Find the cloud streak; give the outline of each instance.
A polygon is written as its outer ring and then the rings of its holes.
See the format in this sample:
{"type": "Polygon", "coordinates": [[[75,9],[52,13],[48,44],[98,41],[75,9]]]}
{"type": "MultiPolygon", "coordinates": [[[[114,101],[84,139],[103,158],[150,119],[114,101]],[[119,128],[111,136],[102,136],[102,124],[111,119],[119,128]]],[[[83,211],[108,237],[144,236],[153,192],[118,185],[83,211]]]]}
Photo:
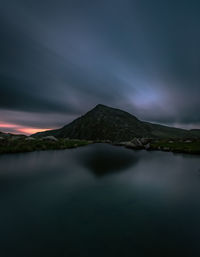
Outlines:
{"type": "Polygon", "coordinates": [[[200,77],[199,69],[200,65],[200,36],[199,32],[200,20],[199,14],[200,6],[199,1],[175,1],[141,0],[79,1],[48,1],[48,6],[44,1],[20,0],[4,0],[0,12],[0,28],[1,38],[0,55],[0,113],[2,122],[9,122],[21,126],[45,128],[58,127],[78,116],[99,103],[105,104],[127,110],[142,119],[160,123],[171,124],[188,127],[193,123],[196,127],[200,123],[199,102],[200,89],[199,85],[200,77]],[[18,113],[14,118],[13,113],[18,113]]]}

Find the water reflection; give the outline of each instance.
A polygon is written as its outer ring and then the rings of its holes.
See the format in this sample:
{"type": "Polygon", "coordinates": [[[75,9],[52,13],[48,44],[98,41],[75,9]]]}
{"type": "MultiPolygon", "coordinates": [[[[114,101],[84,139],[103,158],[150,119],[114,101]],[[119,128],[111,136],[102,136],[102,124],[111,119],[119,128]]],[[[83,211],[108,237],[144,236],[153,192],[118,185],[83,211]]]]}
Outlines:
{"type": "Polygon", "coordinates": [[[91,148],[88,148],[85,152],[80,154],[79,159],[81,165],[88,169],[94,174],[99,177],[113,173],[127,170],[129,168],[137,164],[139,160],[139,155],[136,155],[135,152],[121,147],[116,147],[109,145],[99,144],[97,144],[91,148]]]}
{"type": "Polygon", "coordinates": [[[75,256],[82,257],[119,257],[123,256],[130,257],[134,256],[147,257],[173,256],[178,257],[200,257],[200,251],[199,239],[200,235],[200,203],[199,199],[200,191],[200,177],[197,171],[200,167],[200,160],[198,156],[181,155],[163,152],[134,151],[123,148],[102,144],[98,144],[80,148],[60,151],[35,152],[24,154],[0,155],[0,240],[1,244],[0,251],[0,257],[45,257],[75,256]],[[112,174],[112,176],[103,176],[107,174],[112,174]]]}

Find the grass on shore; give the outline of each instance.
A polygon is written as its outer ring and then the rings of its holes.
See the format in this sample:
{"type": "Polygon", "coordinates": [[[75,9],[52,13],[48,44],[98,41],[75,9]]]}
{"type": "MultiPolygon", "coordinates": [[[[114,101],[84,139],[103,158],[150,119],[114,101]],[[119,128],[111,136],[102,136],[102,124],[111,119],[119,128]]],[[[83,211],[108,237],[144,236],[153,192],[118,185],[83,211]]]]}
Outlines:
{"type": "Polygon", "coordinates": [[[1,140],[0,143],[0,153],[12,153],[27,152],[43,150],[51,150],[62,149],[73,148],[87,145],[91,142],[84,140],[79,140],[61,139],[57,140],[59,141],[47,140],[42,140],[38,139],[32,140],[19,139],[15,140],[1,140]]]}
{"type": "MultiPolygon", "coordinates": [[[[5,153],[11,153],[28,152],[44,150],[54,150],[72,148],[83,146],[87,145],[92,143],[92,141],[73,139],[66,139],[51,140],[36,138],[32,140],[27,140],[27,138],[20,137],[12,141],[11,138],[0,140],[0,154],[5,153]]],[[[175,139],[160,139],[155,140],[151,140],[149,150],[159,150],[175,152],[195,154],[200,154],[200,139],[185,140],[175,139]]],[[[94,141],[97,142],[108,142],[106,141],[94,141]]],[[[110,140],[109,143],[113,143],[110,140]]]]}
{"type": "Polygon", "coordinates": [[[179,140],[175,140],[163,139],[151,143],[151,149],[154,150],[160,150],[176,152],[187,153],[196,154],[200,154],[200,139],[192,140],[183,140],[185,141],[179,140]]]}

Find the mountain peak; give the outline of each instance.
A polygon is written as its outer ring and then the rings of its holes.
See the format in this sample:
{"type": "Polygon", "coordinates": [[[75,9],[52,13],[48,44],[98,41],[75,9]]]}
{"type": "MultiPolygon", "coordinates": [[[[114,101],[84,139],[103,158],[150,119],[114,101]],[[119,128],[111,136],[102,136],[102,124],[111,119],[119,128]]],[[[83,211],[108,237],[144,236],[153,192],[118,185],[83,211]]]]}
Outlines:
{"type": "Polygon", "coordinates": [[[90,113],[94,111],[103,112],[107,115],[114,115],[112,116],[119,115],[133,116],[131,117],[137,120],[138,120],[138,118],[131,114],[123,110],[116,108],[108,106],[101,104],[97,104],[96,106],[87,113],[86,114],[90,113]]]}
{"type": "Polygon", "coordinates": [[[107,106],[102,104],[98,104],[94,107],[97,108],[104,108],[109,106],[107,106]]]}
{"type": "Polygon", "coordinates": [[[94,140],[109,140],[115,142],[129,141],[136,137],[156,137],[160,138],[167,137],[175,137],[179,138],[182,137],[189,136],[188,132],[184,130],[173,128],[163,126],[141,121],[138,118],[127,112],[119,109],[110,107],[102,104],[99,104],[82,116],[76,119],[72,122],[59,129],[51,131],[42,132],[35,135],[40,136],[45,136],[52,135],[61,138],[81,139],[94,140]]]}
{"type": "Polygon", "coordinates": [[[104,109],[104,110],[107,109],[115,109],[113,108],[102,104],[98,104],[91,110],[101,109],[99,110],[104,109]]]}

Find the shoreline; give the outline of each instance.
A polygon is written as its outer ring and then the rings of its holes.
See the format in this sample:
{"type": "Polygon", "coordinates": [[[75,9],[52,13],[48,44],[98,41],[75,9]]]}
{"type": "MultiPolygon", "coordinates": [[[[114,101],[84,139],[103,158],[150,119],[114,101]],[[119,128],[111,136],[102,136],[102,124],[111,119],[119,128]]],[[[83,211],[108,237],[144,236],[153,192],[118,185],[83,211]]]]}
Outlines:
{"type": "Polygon", "coordinates": [[[86,140],[63,138],[57,138],[50,136],[39,138],[19,136],[14,137],[6,138],[0,140],[0,154],[21,153],[37,151],[55,150],[59,150],[70,149],[88,145],[96,143],[105,143],[110,144],[116,146],[122,146],[126,148],[136,150],[159,151],[177,153],[189,154],[196,155],[200,155],[200,139],[163,139],[141,138],[135,138],[131,141],[119,142],[113,142],[109,140],[86,140]]]}

